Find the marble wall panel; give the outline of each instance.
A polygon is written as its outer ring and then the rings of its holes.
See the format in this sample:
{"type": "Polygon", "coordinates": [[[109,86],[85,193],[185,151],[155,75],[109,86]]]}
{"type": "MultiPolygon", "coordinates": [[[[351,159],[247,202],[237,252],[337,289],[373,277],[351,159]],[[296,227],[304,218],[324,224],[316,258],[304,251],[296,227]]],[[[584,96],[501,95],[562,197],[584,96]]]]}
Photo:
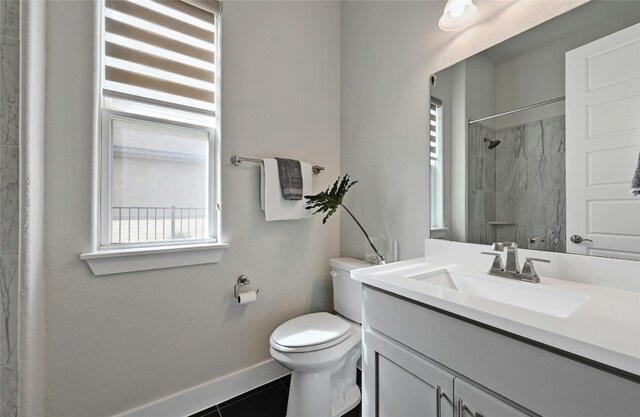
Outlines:
{"type": "Polygon", "coordinates": [[[0,297],[2,305],[2,316],[0,320],[0,417],[15,417],[18,413],[18,384],[19,378],[18,345],[18,311],[19,281],[18,275],[19,221],[19,116],[20,94],[19,84],[20,62],[20,0],[0,0],[0,297]]]}
{"type": "Polygon", "coordinates": [[[496,227],[496,241],[505,242],[511,242],[516,241],[517,225],[502,225],[496,227]]]}
{"type": "Polygon", "coordinates": [[[468,127],[467,147],[468,155],[482,156],[482,140],[483,130],[481,124],[477,123],[469,126],[468,127]]]}
{"type": "Polygon", "coordinates": [[[527,190],[528,160],[523,157],[504,159],[498,157],[496,164],[496,191],[527,190]]]}
{"type": "Polygon", "coordinates": [[[536,121],[523,125],[522,136],[523,136],[524,154],[525,157],[531,157],[535,155],[543,155],[543,127],[542,129],[543,123],[542,121],[536,121]]]}
{"type": "Polygon", "coordinates": [[[529,225],[528,232],[528,240],[527,247],[530,249],[539,250],[543,250],[547,251],[550,247],[550,238],[547,225],[529,225]],[[537,238],[532,242],[532,238],[537,238]]]}
{"type": "Polygon", "coordinates": [[[469,155],[468,160],[468,190],[484,190],[484,162],[481,156],[473,155],[469,155]]]}
{"type": "Polygon", "coordinates": [[[469,224],[478,224],[485,223],[485,192],[480,190],[470,190],[468,194],[469,202],[468,208],[469,212],[470,219],[475,220],[469,224]]]}
{"type": "Polygon", "coordinates": [[[2,315],[0,319],[0,365],[4,365],[18,361],[17,353],[18,319],[18,255],[6,255],[0,257],[0,293],[2,308],[2,315]]]}
{"type": "Polygon", "coordinates": [[[490,158],[483,158],[483,189],[487,191],[496,191],[496,173],[495,152],[493,160],[490,158]]]}
{"type": "Polygon", "coordinates": [[[486,231],[487,225],[483,224],[477,224],[471,225],[468,229],[468,235],[467,239],[468,243],[472,243],[485,244],[486,235],[486,231]]]}
{"type": "Polygon", "coordinates": [[[15,38],[19,38],[19,0],[0,0],[0,34],[15,38]]]}
{"type": "Polygon", "coordinates": [[[496,192],[486,191],[484,193],[484,223],[487,223],[496,221],[496,192]]]}
{"type": "Polygon", "coordinates": [[[495,200],[496,180],[496,155],[495,150],[489,150],[488,145],[483,142],[485,138],[495,141],[496,135],[495,129],[477,123],[468,127],[468,135],[467,154],[468,166],[467,198],[468,240],[477,243],[490,243],[496,240],[494,226],[488,224],[489,221],[495,221],[495,210],[496,204],[495,200]]]}
{"type": "Polygon", "coordinates": [[[18,398],[18,381],[19,383],[18,363],[13,363],[0,367],[0,417],[16,417],[18,413],[18,406],[17,402],[18,398]]]}
{"type": "Polygon", "coordinates": [[[530,237],[545,234],[544,250],[564,250],[564,231],[566,219],[565,202],[565,120],[564,115],[518,126],[502,129],[496,132],[496,137],[503,142],[496,148],[496,221],[513,222],[516,226],[512,228],[502,226],[495,231],[498,240],[510,238],[528,247],[530,237]]]}
{"type": "Polygon", "coordinates": [[[481,147],[482,153],[483,158],[488,161],[492,161],[495,162],[496,158],[496,150],[499,148],[490,149],[488,148],[489,144],[484,142],[484,138],[485,139],[495,140],[496,138],[495,130],[487,127],[483,129],[485,133],[482,137],[481,147]]]}
{"type": "Polygon", "coordinates": [[[498,160],[507,160],[515,158],[520,158],[525,156],[524,137],[525,132],[524,125],[523,125],[501,129],[497,132],[497,137],[502,143],[495,149],[498,160]]]}
{"type": "Polygon", "coordinates": [[[556,155],[565,153],[566,139],[565,116],[557,116],[557,117],[546,119],[542,121],[543,139],[544,153],[548,155],[556,155]]]}
{"type": "Polygon", "coordinates": [[[497,228],[495,225],[487,224],[485,230],[485,239],[483,243],[486,244],[491,244],[494,242],[498,241],[497,236],[497,228]]]}
{"type": "Polygon", "coordinates": [[[4,35],[0,35],[0,145],[5,145],[18,146],[19,111],[19,41],[15,38],[4,35]]]}
{"type": "Polygon", "coordinates": [[[12,146],[0,146],[0,255],[13,254],[17,254],[19,241],[19,148],[12,146]]]}
{"type": "Polygon", "coordinates": [[[511,221],[510,192],[496,192],[496,216],[495,220],[499,222],[507,222],[511,221]]]}

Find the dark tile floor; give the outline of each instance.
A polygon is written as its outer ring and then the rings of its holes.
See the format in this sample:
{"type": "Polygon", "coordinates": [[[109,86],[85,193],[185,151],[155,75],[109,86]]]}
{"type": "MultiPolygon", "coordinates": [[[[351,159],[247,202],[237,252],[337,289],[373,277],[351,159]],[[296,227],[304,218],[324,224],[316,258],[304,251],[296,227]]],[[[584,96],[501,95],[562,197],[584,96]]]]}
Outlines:
{"type": "MultiPolygon", "coordinates": [[[[286,412],[290,379],[290,376],[286,376],[280,379],[264,385],[253,390],[207,409],[193,415],[190,417],[286,417],[286,412]]],[[[342,417],[361,417],[361,404],[342,417]]],[[[360,377],[360,371],[358,371],[358,385],[361,386],[360,377]]]]}

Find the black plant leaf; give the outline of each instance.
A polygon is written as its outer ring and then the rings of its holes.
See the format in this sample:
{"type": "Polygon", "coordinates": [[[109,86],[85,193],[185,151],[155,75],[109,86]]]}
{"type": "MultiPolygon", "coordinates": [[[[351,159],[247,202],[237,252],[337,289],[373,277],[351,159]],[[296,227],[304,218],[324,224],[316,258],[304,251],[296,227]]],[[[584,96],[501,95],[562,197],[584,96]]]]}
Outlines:
{"type": "Polygon", "coordinates": [[[384,258],[380,254],[367,233],[363,227],[347,207],[343,204],[343,200],[348,190],[359,181],[351,181],[347,173],[342,179],[339,177],[332,186],[321,192],[315,195],[306,195],[307,202],[306,209],[313,210],[313,214],[326,213],[322,221],[324,225],[329,217],[335,213],[339,207],[343,207],[356,223],[364,234],[368,242],[378,257],[380,261],[384,262],[384,258]]]}

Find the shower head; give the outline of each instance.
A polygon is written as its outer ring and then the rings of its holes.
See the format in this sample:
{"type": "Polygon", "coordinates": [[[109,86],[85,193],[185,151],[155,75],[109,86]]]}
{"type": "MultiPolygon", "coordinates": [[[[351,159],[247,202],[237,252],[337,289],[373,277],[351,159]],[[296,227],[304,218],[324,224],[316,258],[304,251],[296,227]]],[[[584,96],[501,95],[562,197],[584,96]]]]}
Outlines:
{"type": "Polygon", "coordinates": [[[501,142],[500,140],[493,140],[486,138],[484,138],[484,142],[487,143],[489,143],[488,149],[492,150],[493,149],[497,147],[501,142]]]}

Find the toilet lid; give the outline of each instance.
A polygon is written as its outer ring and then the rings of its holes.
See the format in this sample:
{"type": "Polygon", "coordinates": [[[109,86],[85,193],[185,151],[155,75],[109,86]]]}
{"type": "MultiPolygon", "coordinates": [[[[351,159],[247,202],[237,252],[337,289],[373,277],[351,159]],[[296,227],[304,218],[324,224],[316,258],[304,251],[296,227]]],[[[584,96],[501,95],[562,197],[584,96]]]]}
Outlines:
{"type": "Polygon", "coordinates": [[[286,348],[293,349],[306,348],[319,345],[326,345],[333,341],[337,344],[350,334],[351,325],[338,317],[328,313],[323,312],[309,314],[292,319],[279,326],[273,333],[271,337],[272,341],[281,346],[286,348]]]}

